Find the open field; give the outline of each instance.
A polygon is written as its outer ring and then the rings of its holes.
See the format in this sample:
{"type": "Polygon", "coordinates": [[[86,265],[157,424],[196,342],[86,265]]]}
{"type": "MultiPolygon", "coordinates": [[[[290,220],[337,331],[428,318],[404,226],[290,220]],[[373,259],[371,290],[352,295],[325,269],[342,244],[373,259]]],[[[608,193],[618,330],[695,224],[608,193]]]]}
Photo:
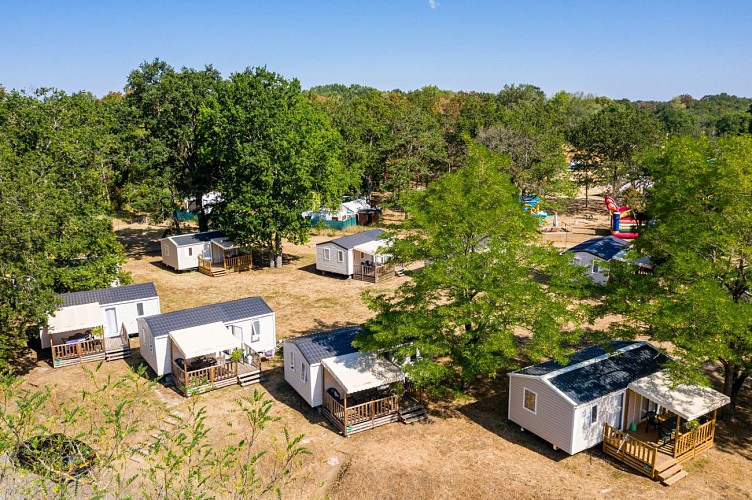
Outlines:
{"type": "MultiPolygon", "coordinates": [[[[409,425],[391,424],[344,439],[285,383],[279,366],[268,370],[261,386],[275,401],[273,413],[281,419],[270,428],[277,435],[285,425],[293,434],[305,433],[305,445],[313,454],[305,457],[296,482],[285,492],[291,498],[575,498],[598,497],[629,498],[752,498],[752,416],[749,399],[741,402],[739,419],[732,424],[720,423],[714,449],[684,466],[691,474],[669,489],[631,471],[606,457],[598,448],[570,457],[530,433],[524,433],[506,419],[507,396],[505,376],[477,382],[463,401],[430,403],[429,422],[409,425]]],[[[154,281],[162,300],[162,312],[260,294],[276,312],[278,339],[336,326],[361,322],[372,316],[360,297],[364,291],[391,290],[409,277],[397,278],[376,285],[320,275],[313,270],[315,243],[331,238],[327,235],[316,236],[305,245],[285,245],[287,264],[281,269],[264,268],[213,279],[197,272],[175,273],[160,266],[156,240],[164,229],[118,221],[115,228],[130,257],[126,267],[136,282],[154,281]]],[[[569,246],[602,232],[608,221],[600,202],[592,199],[592,213],[560,214],[560,220],[570,225],[572,232],[543,235],[559,247],[569,246]]],[[[221,429],[234,404],[232,400],[254,389],[234,386],[199,396],[209,412],[209,425],[214,428],[213,438],[220,444],[224,438],[221,429]]],[[[55,370],[41,360],[27,375],[27,383],[57,385],[60,390],[81,389],[81,365],[55,370]]],[[[153,395],[177,411],[185,411],[188,402],[172,389],[157,386],[153,395]]],[[[103,365],[104,373],[124,373],[130,366],[121,360],[103,365]]],[[[128,363],[137,364],[140,358],[136,355],[128,363]]]]}

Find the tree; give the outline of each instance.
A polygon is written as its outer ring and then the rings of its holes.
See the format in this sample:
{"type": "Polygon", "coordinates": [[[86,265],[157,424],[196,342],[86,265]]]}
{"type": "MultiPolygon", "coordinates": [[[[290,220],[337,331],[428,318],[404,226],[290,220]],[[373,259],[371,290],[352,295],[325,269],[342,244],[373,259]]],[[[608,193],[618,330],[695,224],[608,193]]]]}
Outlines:
{"type": "MultiPolygon", "coordinates": [[[[203,205],[203,195],[215,189],[218,181],[218,173],[212,159],[199,154],[205,140],[199,129],[199,112],[206,102],[216,91],[222,80],[219,72],[209,66],[200,71],[184,67],[179,73],[162,61],[156,59],[150,63],[144,63],[129,75],[126,90],[128,102],[139,111],[144,128],[149,134],[150,139],[158,143],[149,146],[151,155],[150,162],[154,179],[162,179],[162,171],[167,173],[166,178],[172,199],[172,213],[177,209],[183,198],[191,197],[196,200],[196,212],[201,232],[208,230],[208,217],[203,205]]],[[[176,214],[174,220],[176,230],[180,230],[176,214]]]]}
{"type": "Polygon", "coordinates": [[[419,349],[422,358],[405,368],[419,385],[435,388],[446,382],[463,384],[480,376],[494,376],[498,370],[512,366],[520,351],[517,335],[524,331],[531,335],[522,341],[525,352],[537,359],[545,354],[560,357],[566,352],[561,342],[576,337],[576,332],[564,332],[562,328],[579,315],[578,309],[572,306],[572,297],[580,288],[577,270],[553,250],[537,244],[536,221],[522,210],[516,189],[501,171],[507,159],[476,144],[468,143],[469,165],[432,183],[423,191],[414,191],[405,195],[405,204],[411,216],[405,223],[405,237],[397,238],[390,252],[401,262],[428,262],[426,266],[390,295],[369,295],[367,300],[378,316],[367,323],[367,333],[358,337],[355,343],[363,350],[396,350],[398,356],[405,356],[419,349]]]}
{"type": "Polygon", "coordinates": [[[635,160],[635,155],[640,149],[656,144],[659,138],[659,129],[655,121],[647,115],[637,112],[632,105],[621,103],[613,103],[581,123],[579,127],[569,134],[568,140],[575,149],[574,160],[578,163],[594,167],[601,178],[610,183],[614,193],[618,193],[621,187],[627,182],[638,179],[644,174],[635,160]]]}
{"type": "Polygon", "coordinates": [[[331,205],[338,200],[341,194],[357,182],[342,165],[338,157],[341,139],[323,114],[316,112],[302,93],[298,80],[289,81],[263,68],[233,74],[202,113],[202,126],[210,140],[201,153],[222,169],[219,184],[224,200],[215,208],[220,226],[239,245],[261,245],[270,252],[270,265],[282,266],[282,239],[300,242],[306,240],[311,224],[300,213],[315,208],[316,204],[331,205]]]}
{"type": "Polygon", "coordinates": [[[721,138],[714,142],[707,138],[682,137],[670,140],[657,156],[651,170],[655,183],[647,199],[647,210],[655,222],[636,241],[638,252],[651,256],[656,265],[654,276],[625,276],[608,294],[603,311],[623,313],[628,319],[616,331],[617,335],[644,334],[661,341],[670,341],[675,345],[683,377],[707,383],[700,370],[705,363],[718,363],[724,379],[723,392],[731,398],[731,404],[723,411],[726,418],[732,417],[745,380],[752,372],[752,246],[750,200],[752,188],[752,137],[721,138]]]}
{"type": "Polygon", "coordinates": [[[71,95],[44,89],[32,96],[16,92],[0,92],[0,242],[0,332],[2,336],[0,360],[6,360],[14,348],[25,343],[57,305],[56,293],[111,286],[116,280],[127,284],[128,276],[119,269],[125,259],[122,246],[116,240],[107,211],[109,205],[107,184],[111,178],[112,169],[108,154],[115,139],[108,131],[109,124],[100,115],[99,101],[90,94],[82,93],[71,95]]]}

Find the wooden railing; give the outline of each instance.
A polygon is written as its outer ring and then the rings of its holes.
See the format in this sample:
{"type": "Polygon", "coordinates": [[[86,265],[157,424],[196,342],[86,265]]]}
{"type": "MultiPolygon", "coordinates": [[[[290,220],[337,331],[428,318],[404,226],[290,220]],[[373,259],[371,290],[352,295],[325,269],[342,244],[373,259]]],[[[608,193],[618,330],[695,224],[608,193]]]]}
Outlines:
{"type": "Polygon", "coordinates": [[[423,403],[423,391],[417,388],[414,383],[408,380],[404,380],[404,388],[405,390],[404,395],[413,399],[418,402],[423,403]]]}
{"type": "Polygon", "coordinates": [[[240,270],[243,269],[249,269],[252,264],[252,255],[243,255],[239,256],[233,257],[228,257],[224,259],[224,267],[229,270],[232,269],[240,270]]]}
{"type": "Polygon", "coordinates": [[[243,344],[243,349],[246,355],[247,360],[254,366],[261,369],[261,358],[260,354],[246,344],[243,344]]]}
{"type": "Polygon", "coordinates": [[[173,377],[179,389],[187,395],[194,390],[206,386],[210,386],[217,382],[237,377],[237,363],[233,362],[224,362],[216,365],[194,370],[184,371],[173,359],[172,364],[172,369],[173,377]]]}
{"type": "Polygon", "coordinates": [[[401,396],[397,395],[393,395],[348,407],[338,402],[327,393],[324,393],[323,406],[334,417],[340,421],[344,429],[359,423],[375,419],[398,412],[400,407],[400,402],[401,396]]]}
{"type": "Polygon", "coordinates": [[[673,457],[678,458],[688,453],[692,452],[697,448],[706,443],[714,439],[715,420],[712,420],[687,433],[679,435],[676,439],[673,457]]]}
{"type": "Polygon", "coordinates": [[[604,440],[603,438],[604,451],[634,468],[644,474],[652,478],[655,474],[656,457],[658,452],[656,446],[651,444],[645,443],[607,424],[604,424],[604,440]]]}
{"type": "Polygon", "coordinates": [[[210,259],[207,259],[202,256],[198,256],[198,268],[200,272],[204,272],[206,274],[211,274],[212,270],[212,263],[210,259]]]}
{"type": "Polygon", "coordinates": [[[52,345],[53,362],[56,360],[64,360],[84,357],[85,356],[99,354],[105,352],[103,338],[96,338],[91,340],[82,340],[75,343],[69,344],[52,345]]]}

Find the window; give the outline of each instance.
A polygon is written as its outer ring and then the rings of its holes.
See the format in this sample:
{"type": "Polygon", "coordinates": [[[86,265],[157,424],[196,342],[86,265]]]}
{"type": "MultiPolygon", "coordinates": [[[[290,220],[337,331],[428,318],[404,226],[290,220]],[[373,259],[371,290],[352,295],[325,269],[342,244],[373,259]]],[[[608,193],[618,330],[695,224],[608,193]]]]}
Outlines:
{"type": "Polygon", "coordinates": [[[597,424],[598,420],[598,405],[591,407],[590,414],[590,422],[589,422],[591,426],[595,424],[597,424]]]}
{"type": "Polygon", "coordinates": [[[323,251],[323,258],[325,261],[329,261],[330,259],[330,249],[328,248],[324,248],[323,251]]]}
{"type": "Polygon", "coordinates": [[[169,247],[168,245],[164,245],[163,247],[163,251],[164,255],[169,257],[170,255],[169,247]]]}
{"type": "Polygon", "coordinates": [[[599,273],[600,271],[600,267],[598,263],[598,261],[593,261],[592,266],[592,272],[595,273],[599,273]]]}
{"type": "Polygon", "coordinates": [[[305,363],[306,362],[301,362],[300,379],[302,382],[306,383],[307,381],[307,367],[305,363]]]}
{"type": "Polygon", "coordinates": [[[252,330],[251,343],[260,341],[261,332],[260,331],[260,322],[259,320],[256,320],[252,321],[252,330]]]}
{"type": "Polygon", "coordinates": [[[136,304],[137,308],[137,316],[143,316],[144,314],[144,304],[142,303],[138,303],[136,304]]]}
{"type": "Polygon", "coordinates": [[[523,394],[524,392],[523,399],[523,404],[524,408],[536,415],[537,409],[537,394],[534,392],[524,387],[523,394]]]}
{"type": "Polygon", "coordinates": [[[342,262],[344,262],[344,253],[342,250],[338,250],[337,253],[337,261],[341,263],[342,262]]]}
{"type": "Polygon", "coordinates": [[[188,256],[192,256],[193,254],[193,249],[194,248],[190,247],[186,250],[188,250],[188,256]]]}
{"type": "Polygon", "coordinates": [[[295,353],[296,352],[292,351],[290,353],[290,366],[289,364],[290,370],[294,372],[295,366],[295,353]]]}
{"type": "Polygon", "coordinates": [[[234,337],[242,343],[244,342],[243,335],[243,328],[237,325],[230,325],[230,330],[234,337]]]}
{"type": "Polygon", "coordinates": [[[577,256],[576,255],[573,259],[573,264],[577,266],[580,266],[581,264],[581,257],[577,256]]]}
{"type": "Polygon", "coordinates": [[[641,415],[641,419],[645,419],[645,415],[648,411],[652,411],[658,413],[659,408],[656,402],[649,400],[648,398],[642,397],[641,406],[642,413],[641,415]]]}

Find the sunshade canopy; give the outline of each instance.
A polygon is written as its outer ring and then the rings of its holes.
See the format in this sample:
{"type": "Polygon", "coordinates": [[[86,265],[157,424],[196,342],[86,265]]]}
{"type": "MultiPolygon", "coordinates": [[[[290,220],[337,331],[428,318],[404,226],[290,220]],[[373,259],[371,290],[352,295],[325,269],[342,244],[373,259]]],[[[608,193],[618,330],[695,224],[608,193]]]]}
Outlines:
{"type": "Polygon", "coordinates": [[[103,326],[103,315],[100,306],[98,302],[79,305],[75,305],[62,308],[49,318],[48,323],[48,334],[53,334],[93,328],[99,326],[103,326]]]}
{"type": "Polygon", "coordinates": [[[378,253],[379,249],[383,248],[388,246],[388,241],[383,239],[375,240],[360,244],[354,247],[354,250],[360,251],[367,254],[374,255],[378,253]]]}
{"type": "Polygon", "coordinates": [[[171,331],[169,335],[177,348],[182,352],[185,359],[188,359],[233,349],[240,348],[240,341],[233,336],[227,329],[222,322],[217,322],[208,324],[179,330],[171,331]]]}
{"type": "Polygon", "coordinates": [[[347,394],[351,394],[405,380],[405,374],[397,365],[374,353],[353,352],[349,354],[323,359],[321,362],[324,367],[334,378],[347,394]]]}
{"type": "Polygon", "coordinates": [[[671,381],[665,372],[657,372],[651,375],[641,378],[631,383],[628,388],[667,409],[687,421],[695,419],[721,407],[729,403],[730,398],[711,388],[702,386],[682,384],[672,387],[671,381]]]}

